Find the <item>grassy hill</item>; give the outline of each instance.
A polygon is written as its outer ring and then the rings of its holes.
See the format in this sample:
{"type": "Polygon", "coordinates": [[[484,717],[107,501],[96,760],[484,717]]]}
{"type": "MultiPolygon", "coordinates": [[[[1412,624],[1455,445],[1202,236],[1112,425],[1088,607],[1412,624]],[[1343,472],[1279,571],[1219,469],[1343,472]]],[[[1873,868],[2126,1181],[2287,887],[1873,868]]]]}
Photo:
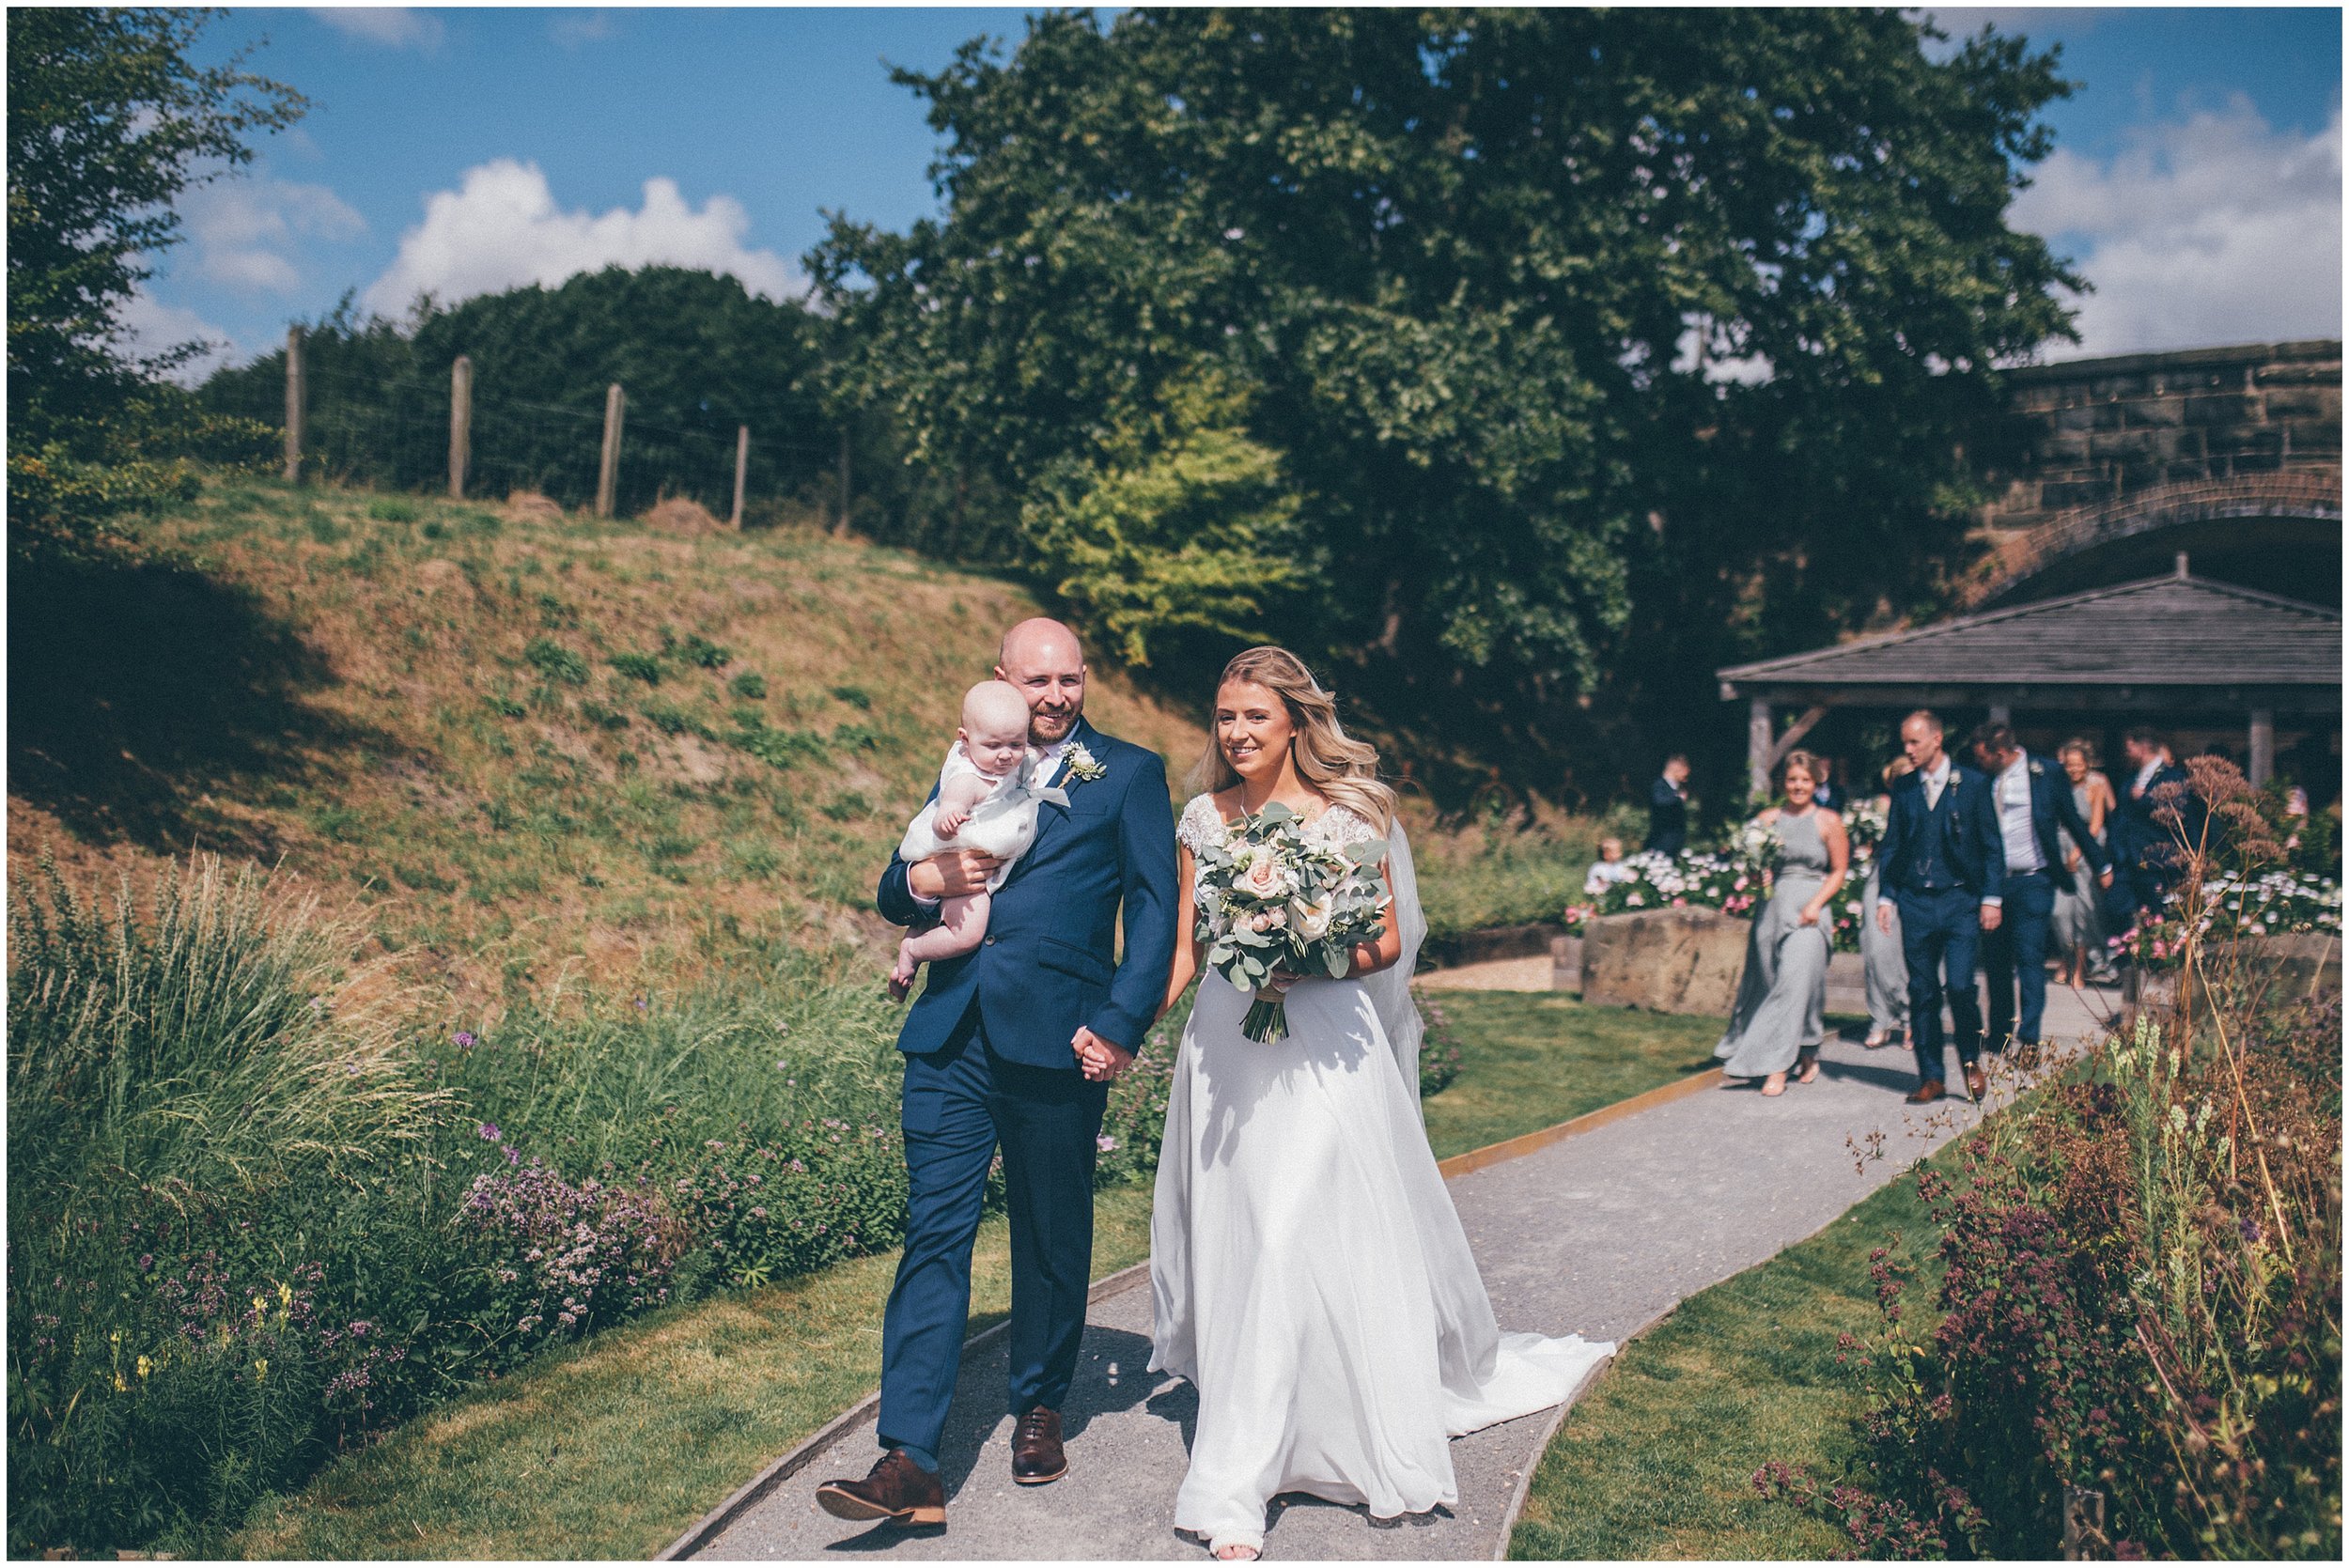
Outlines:
{"type": "MultiPolygon", "coordinates": [[[[278,865],[313,884],[332,908],[360,916],[381,954],[468,1014],[565,986],[677,987],[733,957],[790,946],[879,943],[870,885],[950,741],[960,691],[988,671],[1000,629],[1038,608],[1019,587],[894,551],[796,529],[739,535],[563,515],[548,504],[476,505],[228,481],[145,529],[143,564],[24,565],[10,576],[9,862],[17,877],[45,849],[73,871],[151,870],[163,858],[202,848],[278,865]]],[[[1552,914],[1578,881],[1589,834],[1570,821],[1530,835],[1492,825],[1421,835],[1431,912],[1439,929],[1552,914]]],[[[1097,659],[1088,713],[1102,727],[1162,752],[1179,776],[1205,740],[1202,730],[1097,659]]]]}

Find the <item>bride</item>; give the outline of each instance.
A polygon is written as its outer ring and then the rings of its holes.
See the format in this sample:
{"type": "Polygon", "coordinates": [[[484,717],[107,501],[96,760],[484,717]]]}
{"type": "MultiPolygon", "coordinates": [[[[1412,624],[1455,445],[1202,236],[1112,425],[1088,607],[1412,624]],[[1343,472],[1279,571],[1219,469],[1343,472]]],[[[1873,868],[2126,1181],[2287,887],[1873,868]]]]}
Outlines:
{"type": "Polygon", "coordinates": [[[1357,946],[1346,979],[1275,977],[1286,988],[1287,1037],[1259,1046],[1240,1031],[1251,998],[1202,966],[1202,943],[1178,944],[1167,1006],[1198,976],[1201,986],[1179,1048],[1158,1175],[1152,1230],[1155,1347],[1151,1364],[1195,1385],[1199,1418],[1174,1522],[1227,1561],[1260,1557],[1270,1498],[1294,1490],[1388,1517],[1457,1505],[1449,1438],[1567,1400],[1613,1345],[1501,1332],[1425,1137],[1418,1104],[1419,1017],[1408,986],[1424,924],[1393,792],[1376,779],[1376,752],[1343,734],[1331,701],[1291,653],[1260,646],[1232,660],[1217,691],[1213,740],[1177,829],[1183,908],[1193,900],[1198,850],[1276,800],[1307,819],[1306,832],[1338,846],[1384,838],[1392,902],[1380,939],[1357,946]]]}

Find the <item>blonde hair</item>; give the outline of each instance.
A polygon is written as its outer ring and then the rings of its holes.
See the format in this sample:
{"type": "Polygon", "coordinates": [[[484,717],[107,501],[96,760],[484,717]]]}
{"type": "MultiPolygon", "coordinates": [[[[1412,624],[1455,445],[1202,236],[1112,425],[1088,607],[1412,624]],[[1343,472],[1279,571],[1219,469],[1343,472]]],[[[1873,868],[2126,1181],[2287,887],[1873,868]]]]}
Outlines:
{"type": "MultiPolygon", "coordinates": [[[[1319,687],[1302,661],[1287,651],[1272,645],[1245,650],[1227,662],[1216,688],[1239,681],[1261,686],[1282,698],[1295,730],[1290,752],[1299,777],[1335,804],[1346,806],[1383,833],[1391,829],[1396,806],[1395,792],[1377,777],[1377,754],[1374,747],[1347,737],[1337,718],[1332,697],[1319,687]]],[[[1212,737],[1190,781],[1191,788],[1215,795],[1237,785],[1240,779],[1212,737]]]]}
{"type": "Polygon", "coordinates": [[[1789,752],[1781,761],[1778,771],[1781,790],[1784,789],[1784,780],[1789,773],[1797,768],[1805,772],[1816,785],[1820,779],[1819,759],[1815,753],[1804,749],[1797,749],[1789,752]]]}

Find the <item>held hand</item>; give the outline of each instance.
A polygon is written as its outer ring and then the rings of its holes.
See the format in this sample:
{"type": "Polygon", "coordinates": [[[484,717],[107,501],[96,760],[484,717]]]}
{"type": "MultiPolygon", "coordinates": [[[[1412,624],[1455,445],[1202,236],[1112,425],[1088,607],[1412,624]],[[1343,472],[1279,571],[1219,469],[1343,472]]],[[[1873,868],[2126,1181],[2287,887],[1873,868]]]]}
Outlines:
{"type": "Polygon", "coordinates": [[[1980,919],[1981,928],[1987,933],[1999,929],[2001,920],[2002,910],[1999,906],[1985,904],[1981,907],[1980,919]]]}
{"type": "Polygon", "coordinates": [[[964,896],[985,890],[988,878],[1001,863],[998,858],[974,850],[957,850],[918,861],[908,867],[908,890],[914,898],[933,902],[942,898],[964,896]]]}
{"type": "Polygon", "coordinates": [[[1112,1082],[1129,1068],[1133,1061],[1133,1053],[1097,1035],[1087,1027],[1081,1026],[1072,1038],[1072,1049],[1078,1059],[1082,1076],[1089,1081],[1112,1082]]]}
{"type": "Polygon", "coordinates": [[[1888,936],[1891,933],[1893,914],[1893,909],[1890,899],[1879,899],[1877,907],[1877,922],[1880,931],[1888,936]]]}

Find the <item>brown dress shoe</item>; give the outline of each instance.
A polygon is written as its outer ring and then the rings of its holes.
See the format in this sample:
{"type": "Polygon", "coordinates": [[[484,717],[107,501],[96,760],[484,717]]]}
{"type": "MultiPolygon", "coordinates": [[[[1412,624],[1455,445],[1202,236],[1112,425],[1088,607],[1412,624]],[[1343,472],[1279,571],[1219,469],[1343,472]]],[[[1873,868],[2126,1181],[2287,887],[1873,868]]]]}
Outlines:
{"type": "Polygon", "coordinates": [[[1942,1097],[1945,1086],[1943,1080],[1937,1079],[1927,1079],[1906,1096],[1906,1103],[1919,1105],[1934,1103],[1942,1097]]]}
{"type": "Polygon", "coordinates": [[[942,1526],[946,1523],[941,1477],[922,1468],[900,1450],[892,1449],[883,1455],[862,1481],[837,1480],[825,1483],[817,1492],[817,1502],[832,1516],[852,1521],[889,1520],[898,1525],[942,1526]]]}
{"type": "Polygon", "coordinates": [[[1067,1468],[1063,1443],[1061,1420],[1055,1411],[1039,1405],[1019,1418],[1012,1443],[1012,1472],[1015,1483],[1024,1485],[1041,1485],[1054,1482],[1066,1475],[1067,1468]]]}
{"type": "Polygon", "coordinates": [[[1968,1063],[1964,1065],[1965,1080],[1969,1094],[1976,1102],[1983,1100],[1987,1094],[1987,1080],[1983,1069],[1976,1063],[1968,1063]]]}

